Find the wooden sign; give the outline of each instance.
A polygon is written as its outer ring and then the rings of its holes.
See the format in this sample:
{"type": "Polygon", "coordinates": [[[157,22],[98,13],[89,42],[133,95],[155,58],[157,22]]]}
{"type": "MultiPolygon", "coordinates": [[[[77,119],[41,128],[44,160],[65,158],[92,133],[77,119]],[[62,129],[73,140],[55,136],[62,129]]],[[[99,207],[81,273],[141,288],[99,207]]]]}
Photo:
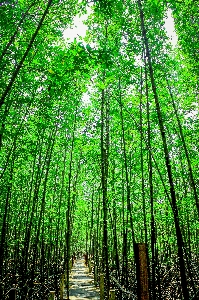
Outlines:
{"type": "Polygon", "coordinates": [[[135,249],[136,269],[137,280],[138,290],[138,300],[149,300],[149,282],[147,264],[147,253],[146,244],[144,243],[136,243],[135,245],[135,249]]]}

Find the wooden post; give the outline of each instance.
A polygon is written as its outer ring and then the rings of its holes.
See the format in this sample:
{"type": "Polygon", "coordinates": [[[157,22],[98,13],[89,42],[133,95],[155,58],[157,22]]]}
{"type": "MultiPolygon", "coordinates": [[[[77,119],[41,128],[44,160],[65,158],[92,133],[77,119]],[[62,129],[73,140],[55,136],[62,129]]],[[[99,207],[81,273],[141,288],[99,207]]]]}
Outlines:
{"type": "Polygon", "coordinates": [[[76,257],[75,253],[73,253],[72,258],[72,266],[73,268],[76,258],[76,257]]]}
{"type": "Polygon", "coordinates": [[[69,265],[69,271],[71,272],[73,265],[72,260],[70,260],[69,265]]]}
{"type": "Polygon", "coordinates": [[[98,282],[97,277],[98,279],[97,266],[94,266],[94,283],[96,286],[98,282]]]}
{"type": "Polygon", "coordinates": [[[138,300],[149,300],[149,289],[148,278],[147,259],[147,253],[146,244],[144,243],[139,243],[135,244],[135,249],[136,269],[137,280],[138,290],[138,300]]]}
{"type": "Polygon", "coordinates": [[[50,291],[50,294],[48,300],[55,300],[55,291],[50,291]]]}
{"type": "Polygon", "coordinates": [[[66,275],[62,274],[60,280],[60,300],[63,300],[64,286],[64,282],[65,276],[66,275]]]}
{"type": "Polygon", "coordinates": [[[109,292],[109,300],[115,300],[116,299],[115,294],[115,290],[111,289],[109,292]]]}
{"type": "Polygon", "coordinates": [[[88,260],[88,263],[89,273],[93,272],[92,271],[92,264],[91,260],[88,260]]]}
{"type": "Polygon", "coordinates": [[[9,292],[9,300],[16,300],[16,288],[11,288],[9,292]]]}
{"type": "Polygon", "coordinates": [[[100,274],[100,300],[104,300],[104,274],[100,274]]]}
{"type": "Polygon", "coordinates": [[[85,259],[85,265],[88,266],[88,253],[87,253],[84,255],[85,259]]]}

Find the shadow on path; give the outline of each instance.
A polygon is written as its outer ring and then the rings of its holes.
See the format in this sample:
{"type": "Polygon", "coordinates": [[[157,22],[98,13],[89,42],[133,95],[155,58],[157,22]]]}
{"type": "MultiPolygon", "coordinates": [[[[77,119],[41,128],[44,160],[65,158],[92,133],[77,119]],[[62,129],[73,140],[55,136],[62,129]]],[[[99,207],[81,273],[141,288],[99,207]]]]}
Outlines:
{"type": "MultiPolygon", "coordinates": [[[[93,276],[89,273],[88,269],[85,265],[84,263],[84,259],[78,259],[75,263],[72,269],[70,276],[70,290],[69,294],[70,296],[69,300],[89,300],[91,299],[96,300],[100,300],[100,296],[99,289],[95,287],[94,282],[93,276]]],[[[66,299],[66,291],[64,291],[64,299],[66,299]]]]}

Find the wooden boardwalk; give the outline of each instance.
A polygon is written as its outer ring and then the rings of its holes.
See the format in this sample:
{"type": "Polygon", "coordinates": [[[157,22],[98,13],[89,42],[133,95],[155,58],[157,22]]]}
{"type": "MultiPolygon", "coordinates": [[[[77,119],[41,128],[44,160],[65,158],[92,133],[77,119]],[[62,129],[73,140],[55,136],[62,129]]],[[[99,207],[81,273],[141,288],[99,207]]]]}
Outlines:
{"type": "MultiPolygon", "coordinates": [[[[85,265],[85,260],[83,259],[77,259],[72,269],[70,276],[70,290],[69,294],[70,296],[69,300],[91,300],[89,299],[96,300],[100,300],[100,294],[99,290],[94,284],[94,280],[93,275],[89,273],[88,269],[85,265]]],[[[66,299],[66,291],[64,291],[64,299],[66,299]]]]}

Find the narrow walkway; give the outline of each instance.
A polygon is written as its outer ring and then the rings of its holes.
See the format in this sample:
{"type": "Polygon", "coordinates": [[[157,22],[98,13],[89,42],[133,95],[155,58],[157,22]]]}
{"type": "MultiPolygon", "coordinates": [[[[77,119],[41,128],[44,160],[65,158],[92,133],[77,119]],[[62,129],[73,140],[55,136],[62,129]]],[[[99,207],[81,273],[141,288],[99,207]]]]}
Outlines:
{"type": "MultiPolygon", "coordinates": [[[[72,269],[70,276],[70,290],[69,294],[70,296],[70,300],[91,300],[89,299],[96,300],[100,300],[100,296],[99,289],[95,287],[94,282],[93,276],[89,273],[88,269],[85,265],[84,263],[84,259],[77,259],[72,269]]],[[[66,292],[64,292],[64,297],[66,300],[66,292]]]]}

